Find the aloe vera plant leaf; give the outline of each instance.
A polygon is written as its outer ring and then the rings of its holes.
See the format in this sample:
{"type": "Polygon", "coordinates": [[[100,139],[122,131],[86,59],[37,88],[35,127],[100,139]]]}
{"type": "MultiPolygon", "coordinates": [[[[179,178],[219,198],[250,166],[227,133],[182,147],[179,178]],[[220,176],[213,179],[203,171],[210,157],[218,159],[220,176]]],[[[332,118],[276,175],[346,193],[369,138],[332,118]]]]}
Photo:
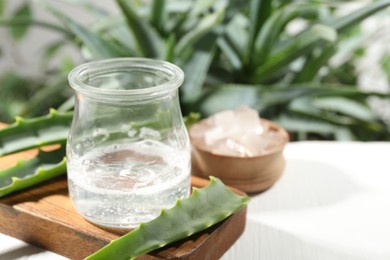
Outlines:
{"type": "Polygon", "coordinates": [[[71,111],[74,107],[75,102],[75,98],[73,96],[69,98],[62,103],[57,109],[58,112],[62,112],[71,111]]]}
{"type": "Polygon", "coordinates": [[[152,1],[150,22],[162,36],[164,33],[164,27],[166,20],[167,16],[166,9],[166,1],[164,0],[154,0],[152,1]]]}
{"type": "Polygon", "coordinates": [[[357,101],[352,99],[348,99],[343,97],[324,97],[322,98],[318,98],[313,100],[313,104],[317,107],[329,111],[333,111],[350,116],[359,120],[369,122],[374,122],[376,118],[374,112],[366,105],[364,105],[357,101]]]}
{"type": "Polygon", "coordinates": [[[0,130],[0,156],[9,154],[20,151],[38,147],[51,144],[65,144],[67,139],[69,130],[73,115],[71,112],[63,113],[59,113],[52,109],[51,109],[49,114],[44,116],[29,119],[17,118],[16,122],[0,130]]]}
{"type": "Polygon", "coordinates": [[[317,16],[319,11],[318,7],[310,5],[306,6],[298,5],[290,5],[275,12],[265,23],[262,29],[255,40],[254,47],[255,55],[249,54],[255,57],[254,64],[255,66],[259,66],[268,60],[271,51],[278,39],[278,38],[288,23],[299,16],[304,18],[308,17],[317,16]]]}
{"type": "Polygon", "coordinates": [[[289,115],[287,116],[285,115],[275,120],[276,123],[285,128],[297,133],[296,140],[307,140],[307,133],[318,133],[326,135],[334,135],[336,139],[341,141],[354,140],[353,135],[347,127],[340,126],[336,126],[333,124],[319,120],[295,115],[289,115]]]}
{"type": "Polygon", "coordinates": [[[247,45],[249,34],[247,30],[246,31],[248,21],[246,17],[241,13],[237,13],[230,19],[228,24],[224,27],[224,33],[225,39],[236,55],[242,60],[247,50],[247,45]]]}
{"type": "Polygon", "coordinates": [[[188,48],[192,47],[198,40],[217,26],[222,22],[224,15],[224,9],[222,8],[217,11],[208,15],[207,15],[203,18],[201,20],[195,28],[181,38],[177,44],[175,52],[176,57],[180,57],[186,50],[188,48]]]}
{"type": "Polygon", "coordinates": [[[137,44],[138,49],[144,57],[155,58],[159,58],[163,56],[163,51],[160,46],[162,46],[161,40],[151,26],[137,15],[136,11],[133,8],[128,1],[122,0],[116,0],[117,3],[126,19],[128,25],[134,35],[134,38],[137,44]]]}
{"type": "MultiPolygon", "coordinates": [[[[306,31],[298,36],[292,41],[281,49],[276,51],[271,55],[268,58],[264,65],[256,70],[255,75],[257,82],[265,81],[273,75],[277,71],[281,69],[295,59],[303,55],[307,55],[309,53],[317,46],[321,45],[324,39],[321,34],[312,35],[312,32],[306,31]]],[[[389,6],[390,6],[390,0],[381,0],[383,1],[378,1],[363,7],[359,10],[355,11],[348,15],[337,19],[333,18],[333,20],[328,23],[328,27],[332,28],[338,32],[342,32],[350,28],[374,13],[379,11],[389,6]]]]}
{"type": "Polygon", "coordinates": [[[51,30],[64,34],[65,36],[70,37],[74,35],[72,34],[62,27],[55,24],[40,20],[35,19],[37,18],[29,17],[19,17],[17,18],[8,18],[10,19],[4,18],[0,18],[0,26],[24,27],[29,26],[36,26],[47,29],[51,30]]]}
{"type": "Polygon", "coordinates": [[[310,53],[314,48],[320,44],[329,44],[333,43],[336,39],[337,33],[333,28],[320,24],[314,24],[311,28],[295,38],[292,44],[290,44],[269,57],[269,59],[261,66],[256,69],[254,79],[259,82],[263,82],[270,78],[278,71],[285,66],[289,65],[293,61],[299,57],[306,54],[310,53]],[[302,48],[303,45],[306,48],[302,48]]]}
{"type": "Polygon", "coordinates": [[[62,99],[64,95],[65,96],[74,95],[69,88],[64,88],[68,83],[67,77],[67,73],[62,73],[57,76],[53,78],[49,78],[45,83],[44,87],[41,88],[35,91],[35,93],[29,98],[29,102],[27,102],[23,109],[19,112],[19,116],[23,116],[22,117],[30,115],[38,114],[42,108],[41,108],[40,104],[45,103],[46,106],[51,106],[62,99]]]}
{"type": "Polygon", "coordinates": [[[272,5],[272,1],[270,0],[251,0],[249,4],[249,32],[248,45],[247,52],[248,50],[247,56],[249,57],[252,55],[253,51],[254,44],[258,34],[263,26],[263,25],[267,20],[271,14],[272,5]]]}
{"type": "Polygon", "coordinates": [[[364,100],[370,96],[376,96],[382,98],[386,98],[390,95],[376,92],[365,92],[350,86],[327,84],[315,84],[299,84],[286,86],[282,84],[276,85],[271,89],[266,85],[226,84],[216,88],[205,90],[194,105],[193,111],[199,111],[204,116],[209,116],[217,112],[227,108],[234,108],[242,104],[250,106],[258,110],[261,114],[269,107],[281,105],[285,105],[297,98],[304,96],[311,97],[343,97],[354,100],[364,100]]]}
{"type": "Polygon", "coordinates": [[[216,35],[211,34],[206,37],[196,44],[197,48],[192,55],[190,60],[183,66],[183,70],[186,76],[185,80],[181,89],[182,97],[182,102],[192,102],[201,93],[201,89],[203,85],[216,50],[216,35]]]}
{"type": "Polygon", "coordinates": [[[374,119],[369,121],[363,121],[356,117],[361,115],[363,107],[359,104],[350,100],[347,104],[339,104],[340,99],[334,99],[330,102],[335,106],[333,109],[335,112],[329,111],[325,113],[321,108],[326,106],[325,102],[320,103],[315,99],[301,98],[293,101],[289,106],[289,110],[295,114],[302,115],[308,118],[312,118],[318,120],[331,123],[336,126],[346,126],[350,128],[353,126],[359,129],[359,130],[363,129],[369,132],[373,135],[376,134],[380,134],[384,132],[387,127],[375,121],[374,119]],[[354,109],[358,109],[361,111],[350,111],[354,109]]]}
{"type": "Polygon", "coordinates": [[[29,160],[19,160],[16,165],[7,169],[0,171],[0,197],[4,196],[13,192],[27,188],[60,175],[66,172],[65,148],[63,145],[61,148],[50,152],[39,151],[39,154],[35,157],[29,160]]]}
{"type": "Polygon", "coordinates": [[[328,61],[333,55],[334,54],[336,50],[335,46],[329,46],[323,49],[322,49],[320,54],[316,55],[312,53],[307,58],[304,65],[300,71],[296,74],[292,82],[294,83],[311,82],[315,77],[318,73],[318,72],[328,61]]]}
{"type": "Polygon", "coordinates": [[[123,50],[116,45],[109,41],[105,39],[100,35],[73,20],[63,13],[49,5],[46,1],[42,0],[36,0],[40,5],[61,20],[68,30],[78,37],[89,49],[92,53],[95,58],[104,58],[119,57],[127,54],[123,50]]]}
{"type": "MultiPolygon", "coordinates": [[[[26,34],[29,28],[29,24],[21,24],[18,26],[13,26],[9,28],[9,31],[13,39],[17,41],[22,39],[26,34]]],[[[24,4],[19,7],[14,14],[14,19],[23,18],[29,18],[32,16],[30,4],[28,2],[24,2],[24,4]]]]}
{"type": "Polygon", "coordinates": [[[0,2],[0,18],[3,14],[6,6],[6,1],[2,0],[0,2]]]}
{"type": "Polygon", "coordinates": [[[238,71],[242,69],[243,65],[242,63],[239,55],[235,50],[229,41],[228,41],[226,36],[224,37],[222,37],[218,38],[217,43],[220,49],[225,56],[227,60],[234,69],[238,71]]]}
{"type": "Polygon", "coordinates": [[[174,58],[174,47],[175,49],[176,39],[175,34],[171,33],[170,33],[166,40],[165,47],[165,56],[164,60],[168,61],[169,62],[173,62],[174,58]]]}
{"type": "Polygon", "coordinates": [[[332,21],[331,20],[329,24],[334,28],[340,32],[342,32],[349,29],[350,27],[355,25],[361,21],[375,13],[384,9],[389,6],[390,6],[390,0],[379,0],[367,5],[348,15],[332,21]]]}
{"type": "Polygon", "coordinates": [[[191,8],[189,15],[194,17],[197,16],[198,16],[203,13],[210,9],[215,4],[216,0],[195,0],[191,8]]]}
{"type": "Polygon", "coordinates": [[[247,205],[249,198],[245,196],[240,196],[231,191],[218,179],[210,177],[211,180],[209,185],[201,189],[193,189],[191,196],[187,199],[178,200],[175,206],[170,209],[163,209],[159,217],[149,222],[143,223],[136,229],[118,239],[114,240],[108,245],[85,259],[91,260],[102,259],[133,259],[168,244],[179,240],[201,231],[223,220],[247,205]]]}

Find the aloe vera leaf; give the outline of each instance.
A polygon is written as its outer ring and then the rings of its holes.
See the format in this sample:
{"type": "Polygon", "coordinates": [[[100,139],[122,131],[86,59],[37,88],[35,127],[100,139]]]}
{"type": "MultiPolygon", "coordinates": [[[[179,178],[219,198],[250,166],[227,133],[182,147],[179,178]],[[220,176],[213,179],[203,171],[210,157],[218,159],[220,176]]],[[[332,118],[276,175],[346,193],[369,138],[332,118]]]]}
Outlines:
{"type": "Polygon", "coordinates": [[[304,65],[300,71],[296,74],[293,81],[294,83],[309,82],[313,81],[318,72],[328,61],[333,55],[337,49],[333,46],[329,46],[323,49],[322,49],[320,54],[315,56],[312,52],[307,58],[304,65]]]}
{"type": "Polygon", "coordinates": [[[271,51],[277,41],[278,38],[283,31],[287,24],[294,19],[298,17],[306,17],[317,16],[319,11],[317,7],[311,5],[307,6],[297,5],[290,5],[275,12],[265,23],[262,29],[255,40],[254,47],[255,51],[255,55],[249,54],[258,58],[252,62],[257,66],[261,65],[267,61],[271,51]]]}
{"type": "Polygon", "coordinates": [[[217,26],[221,23],[224,17],[224,10],[222,7],[221,9],[213,13],[207,15],[203,18],[200,21],[196,27],[181,38],[179,42],[177,44],[175,52],[177,58],[183,55],[187,49],[193,46],[198,40],[217,26]]]}
{"type": "Polygon", "coordinates": [[[120,48],[112,42],[105,39],[98,34],[86,27],[76,22],[60,11],[56,9],[51,6],[44,0],[36,0],[39,4],[54,15],[61,20],[68,29],[71,32],[79,38],[89,49],[93,54],[95,58],[105,58],[118,57],[126,55],[123,49],[120,48]]]}
{"type": "Polygon", "coordinates": [[[336,126],[333,124],[315,119],[294,115],[290,115],[286,116],[283,116],[274,121],[285,128],[297,133],[296,140],[307,140],[308,136],[306,135],[309,133],[318,133],[326,135],[334,135],[337,140],[354,140],[353,135],[350,130],[346,127],[340,126],[336,126]]]}
{"type": "Polygon", "coordinates": [[[136,12],[133,8],[128,1],[122,0],[116,0],[117,3],[126,19],[128,25],[134,35],[134,38],[137,44],[138,49],[144,57],[154,58],[158,58],[163,56],[163,52],[160,47],[162,46],[161,39],[149,24],[144,21],[136,12]]]}
{"type": "Polygon", "coordinates": [[[317,46],[320,44],[330,44],[336,41],[337,32],[331,27],[320,24],[314,24],[311,28],[300,35],[294,39],[293,43],[287,46],[281,50],[269,57],[269,59],[264,64],[264,65],[257,68],[255,74],[254,79],[264,82],[270,78],[278,71],[283,67],[288,65],[297,58],[309,53],[317,46]],[[305,49],[300,47],[305,46],[305,49]]]}
{"type": "Polygon", "coordinates": [[[18,115],[24,117],[31,115],[38,114],[42,109],[42,103],[49,107],[55,104],[63,98],[63,96],[67,96],[71,95],[74,100],[73,93],[70,88],[64,88],[68,83],[67,74],[63,73],[53,78],[48,78],[45,83],[43,87],[35,91],[36,92],[30,96],[29,100],[21,111],[18,115]]]}
{"type": "Polygon", "coordinates": [[[364,105],[357,101],[352,99],[348,99],[343,97],[324,97],[322,98],[318,98],[313,101],[313,104],[317,107],[324,110],[330,111],[334,111],[341,114],[347,115],[362,121],[370,122],[374,122],[376,118],[374,112],[366,105],[364,105]]]}
{"type": "Polygon", "coordinates": [[[162,210],[160,216],[150,222],[142,223],[138,228],[127,234],[113,241],[109,244],[87,258],[91,260],[102,259],[132,259],[173,242],[180,240],[205,229],[221,221],[245,206],[249,203],[249,198],[245,196],[240,196],[231,191],[218,179],[210,177],[211,180],[209,185],[201,189],[193,189],[192,195],[188,199],[178,200],[174,208],[162,210]]]}
{"type": "Polygon", "coordinates": [[[245,54],[247,50],[247,44],[249,36],[249,33],[247,29],[247,24],[248,20],[243,14],[238,13],[232,17],[229,21],[229,23],[225,26],[224,31],[224,37],[227,42],[234,52],[242,61],[245,54]]]}
{"type": "Polygon", "coordinates": [[[1,2],[0,0],[0,18],[3,14],[6,6],[6,1],[2,0],[1,2]]]}
{"type": "Polygon", "coordinates": [[[9,154],[20,151],[38,147],[51,144],[65,144],[67,139],[69,130],[73,115],[71,112],[63,113],[59,113],[52,109],[51,109],[49,114],[47,115],[30,119],[16,118],[16,122],[0,130],[0,156],[9,154]]]}
{"type": "Polygon", "coordinates": [[[198,16],[203,13],[208,12],[206,11],[212,9],[213,5],[215,5],[216,1],[217,0],[195,0],[191,7],[189,15],[192,17],[194,17],[198,16]]]}
{"type": "Polygon", "coordinates": [[[267,20],[271,14],[272,5],[272,1],[270,0],[251,0],[249,4],[249,36],[248,41],[247,56],[250,58],[253,52],[254,43],[257,36],[264,24],[267,20]]]}
{"type": "Polygon", "coordinates": [[[60,175],[66,172],[65,148],[63,145],[61,148],[50,152],[39,151],[39,154],[35,157],[29,160],[19,160],[16,165],[7,169],[0,171],[0,197],[4,196],[13,192],[27,188],[60,175]]]}
{"type": "MultiPolygon", "coordinates": [[[[317,46],[321,45],[323,41],[321,34],[314,36],[311,31],[306,31],[297,37],[281,49],[276,51],[271,55],[268,58],[264,65],[256,70],[255,75],[256,82],[266,81],[269,78],[276,72],[289,64],[296,58],[309,53],[317,46]]],[[[338,32],[342,32],[355,25],[369,16],[385,8],[390,5],[390,0],[381,0],[383,1],[378,1],[363,7],[360,9],[346,16],[337,19],[333,18],[333,20],[328,23],[328,26],[332,28],[338,32]]]]}
{"type": "Polygon", "coordinates": [[[202,87],[206,78],[209,68],[215,55],[216,49],[216,35],[210,33],[196,44],[197,48],[193,53],[190,60],[183,66],[183,70],[186,76],[185,80],[181,89],[182,101],[187,103],[193,101],[201,92],[202,87]]]}
{"type": "Polygon", "coordinates": [[[73,96],[69,98],[64,101],[57,109],[58,112],[64,112],[69,111],[73,109],[75,104],[75,99],[73,96]]]}
{"type": "Polygon", "coordinates": [[[165,47],[166,45],[165,52],[165,60],[169,62],[173,62],[174,58],[174,50],[176,42],[176,38],[174,34],[172,33],[170,33],[166,40],[165,47]]]}
{"type": "Polygon", "coordinates": [[[233,68],[234,70],[238,71],[242,69],[243,65],[242,63],[239,55],[228,40],[226,36],[224,37],[222,37],[218,38],[217,43],[220,49],[226,58],[227,60],[233,68]]]}
{"type": "MultiPolygon", "coordinates": [[[[74,35],[72,34],[62,27],[55,24],[49,23],[45,21],[39,20],[35,18],[29,17],[19,17],[17,18],[1,18],[0,21],[0,26],[24,27],[29,26],[36,26],[47,29],[55,31],[63,34],[68,37],[70,37],[74,35]]],[[[1,2],[5,0],[0,1],[1,2]]]]}
{"type": "Polygon", "coordinates": [[[166,20],[167,16],[166,9],[166,1],[164,0],[153,0],[151,8],[151,13],[150,22],[162,36],[164,33],[164,27],[166,20]]]}
{"type": "Polygon", "coordinates": [[[244,103],[247,105],[257,109],[261,114],[265,112],[267,108],[275,106],[286,105],[295,99],[302,97],[344,97],[353,100],[359,100],[363,102],[370,96],[375,96],[381,98],[386,98],[390,95],[377,92],[365,92],[351,86],[334,84],[321,84],[311,83],[313,84],[278,85],[274,85],[272,89],[265,85],[225,84],[217,88],[211,88],[204,91],[194,105],[193,111],[199,111],[204,116],[208,116],[227,108],[234,108],[244,103]]]}
{"type": "MultiPolygon", "coordinates": [[[[13,26],[9,28],[10,30],[10,34],[14,40],[18,41],[22,39],[26,34],[29,28],[29,24],[24,24],[17,26],[13,26]]],[[[30,4],[26,1],[23,5],[18,8],[14,14],[14,19],[23,18],[30,18],[32,15],[30,4]]]]}
{"type": "Polygon", "coordinates": [[[361,21],[377,12],[382,10],[389,6],[390,6],[390,0],[379,0],[381,1],[376,1],[363,7],[352,13],[339,19],[333,20],[330,23],[331,26],[340,32],[348,30],[350,27],[355,25],[361,21]]]}

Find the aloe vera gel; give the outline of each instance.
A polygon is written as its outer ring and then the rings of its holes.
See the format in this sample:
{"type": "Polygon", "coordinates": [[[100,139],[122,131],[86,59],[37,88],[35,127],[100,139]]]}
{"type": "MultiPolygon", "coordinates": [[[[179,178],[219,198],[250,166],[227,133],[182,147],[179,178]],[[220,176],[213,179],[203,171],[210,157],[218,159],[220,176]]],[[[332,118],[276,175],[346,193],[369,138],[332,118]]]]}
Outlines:
{"type": "Polygon", "coordinates": [[[188,198],[190,190],[190,148],[188,135],[182,120],[178,97],[178,88],[183,80],[183,72],[176,66],[166,62],[146,59],[122,58],[94,62],[81,65],[73,70],[69,76],[69,81],[76,94],[75,111],[71,129],[67,144],[67,164],[69,191],[72,202],[77,211],[89,221],[102,226],[117,228],[132,228],[138,226],[140,222],[150,221],[158,216],[162,208],[169,208],[175,205],[177,198],[188,198]]]}

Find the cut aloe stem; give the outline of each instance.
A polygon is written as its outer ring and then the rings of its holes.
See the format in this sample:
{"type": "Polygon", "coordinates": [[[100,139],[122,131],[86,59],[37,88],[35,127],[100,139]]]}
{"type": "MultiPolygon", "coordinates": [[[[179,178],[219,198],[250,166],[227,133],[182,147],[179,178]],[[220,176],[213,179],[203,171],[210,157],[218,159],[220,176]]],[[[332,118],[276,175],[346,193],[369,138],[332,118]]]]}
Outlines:
{"type": "Polygon", "coordinates": [[[0,171],[0,197],[4,196],[13,192],[27,188],[65,173],[66,171],[66,161],[64,157],[65,152],[65,148],[61,147],[60,149],[49,152],[39,151],[39,154],[35,157],[29,160],[19,160],[16,165],[7,169],[0,171]]]}
{"type": "Polygon", "coordinates": [[[48,115],[43,116],[30,119],[16,118],[16,122],[0,130],[0,156],[9,154],[29,149],[51,144],[65,144],[66,142],[73,116],[73,112],[64,113],[60,113],[52,109],[48,115]]]}
{"type": "Polygon", "coordinates": [[[210,184],[204,188],[200,189],[194,188],[192,194],[188,199],[178,200],[175,206],[170,209],[162,210],[160,216],[149,222],[143,223],[136,229],[112,242],[87,258],[88,259],[133,259],[161,247],[184,238],[201,231],[223,220],[248,204],[249,198],[245,196],[240,196],[231,191],[218,179],[211,177],[210,184]]]}

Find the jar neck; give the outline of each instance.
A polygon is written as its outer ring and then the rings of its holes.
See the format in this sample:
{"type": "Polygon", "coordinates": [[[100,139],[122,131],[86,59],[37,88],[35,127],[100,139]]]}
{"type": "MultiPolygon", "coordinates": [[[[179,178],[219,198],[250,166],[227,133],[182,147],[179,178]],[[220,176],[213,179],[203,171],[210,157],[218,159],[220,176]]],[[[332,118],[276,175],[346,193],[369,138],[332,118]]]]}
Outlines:
{"type": "Polygon", "coordinates": [[[175,93],[184,80],[184,74],[182,70],[173,64],[163,61],[140,58],[119,58],[96,61],[80,65],[71,71],[69,75],[69,82],[71,86],[77,94],[93,99],[103,101],[133,101],[157,99],[163,98],[166,96],[170,96],[175,93]]]}

